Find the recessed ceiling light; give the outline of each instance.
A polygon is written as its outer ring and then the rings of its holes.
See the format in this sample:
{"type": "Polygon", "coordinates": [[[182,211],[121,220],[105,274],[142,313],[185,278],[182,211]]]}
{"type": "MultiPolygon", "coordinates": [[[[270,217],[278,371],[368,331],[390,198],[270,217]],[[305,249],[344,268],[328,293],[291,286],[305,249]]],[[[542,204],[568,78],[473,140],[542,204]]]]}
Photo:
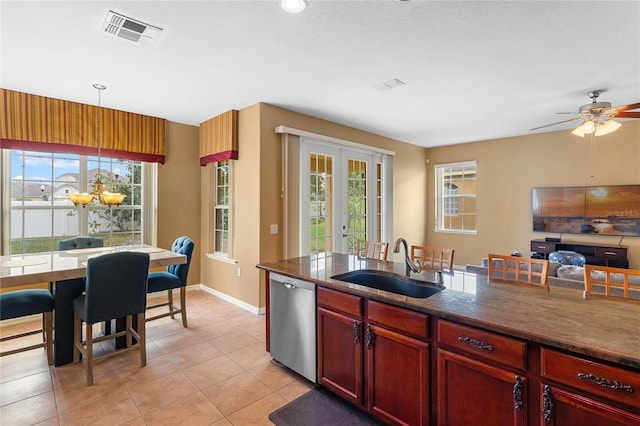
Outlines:
{"type": "Polygon", "coordinates": [[[287,12],[292,13],[298,13],[302,11],[306,8],[306,0],[281,0],[280,4],[281,8],[287,12]]]}

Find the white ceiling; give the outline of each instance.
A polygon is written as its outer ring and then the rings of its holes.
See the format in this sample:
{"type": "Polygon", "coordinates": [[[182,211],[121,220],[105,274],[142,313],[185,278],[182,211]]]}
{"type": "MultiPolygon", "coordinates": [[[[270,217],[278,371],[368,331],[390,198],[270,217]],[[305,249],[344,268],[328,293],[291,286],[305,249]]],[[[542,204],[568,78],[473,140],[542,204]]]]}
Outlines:
{"type": "MultiPolygon", "coordinates": [[[[275,1],[0,1],[0,84],[3,88],[90,104],[97,103],[97,93],[91,84],[98,82],[108,86],[102,97],[102,106],[166,118],[174,122],[196,125],[225,111],[264,102],[425,147],[531,134],[532,128],[572,117],[555,112],[577,112],[579,106],[591,102],[585,93],[596,88],[608,90],[599,98],[616,106],[640,102],[640,1],[340,1],[310,0],[306,11],[295,15],[283,12],[275,1]],[[155,46],[148,47],[102,33],[100,29],[109,9],[164,29],[155,46]],[[373,85],[397,78],[406,84],[383,92],[373,85]]],[[[574,122],[537,131],[554,131],[576,127],[574,122]]]]}

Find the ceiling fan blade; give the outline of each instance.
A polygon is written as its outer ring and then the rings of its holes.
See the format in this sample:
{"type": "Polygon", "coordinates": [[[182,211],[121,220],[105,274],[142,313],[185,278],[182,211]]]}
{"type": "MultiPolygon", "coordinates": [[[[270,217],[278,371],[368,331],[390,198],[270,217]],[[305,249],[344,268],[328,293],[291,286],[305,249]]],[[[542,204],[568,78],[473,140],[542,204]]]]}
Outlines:
{"type": "Polygon", "coordinates": [[[611,116],[616,115],[623,111],[633,110],[638,109],[640,109],[640,103],[635,103],[633,104],[625,105],[612,108],[609,110],[611,114],[610,113],[611,116]]]}
{"type": "Polygon", "coordinates": [[[615,118],[640,118],[640,112],[621,112],[616,114],[615,113],[615,118]]]}
{"type": "Polygon", "coordinates": [[[557,122],[541,126],[540,126],[530,129],[531,131],[543,128],[560,124],[576,120],[577,120],[583,117],[576,117],[570,119],[557,122]]]}

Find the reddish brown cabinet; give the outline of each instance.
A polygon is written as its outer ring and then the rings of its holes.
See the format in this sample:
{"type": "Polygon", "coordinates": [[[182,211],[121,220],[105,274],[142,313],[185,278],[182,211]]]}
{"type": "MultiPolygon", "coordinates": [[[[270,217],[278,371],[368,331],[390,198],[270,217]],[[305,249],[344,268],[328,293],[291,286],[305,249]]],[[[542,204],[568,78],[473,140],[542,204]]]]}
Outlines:
{"type": "Polygon", "coordinates": [[[320,287],[318,291],[318,382],[351,402],[364,408],[372,414],[388,423],[415,425],[429,425],[430,348],[429,341],[429,319],[428,315],[320,287]]]}
{"type": "Polygon", "coordinates": [[[541,352],[541,372],[542,380],[540,397],[542,410],[540,425],[584,424],[592,426],[633,425],[640,425],[640,374],[614,366],[584,359],[549,349],[543,348],[541,352]]]}
{"type": "Polygon", "coordinates": [[[468,425],[472,424],[511,425],[526,425],[528,415],[527,392],[528,381],[526,367],[526,342],[504,336],[438,319],[437,391],[438,425],[468,425]]]}

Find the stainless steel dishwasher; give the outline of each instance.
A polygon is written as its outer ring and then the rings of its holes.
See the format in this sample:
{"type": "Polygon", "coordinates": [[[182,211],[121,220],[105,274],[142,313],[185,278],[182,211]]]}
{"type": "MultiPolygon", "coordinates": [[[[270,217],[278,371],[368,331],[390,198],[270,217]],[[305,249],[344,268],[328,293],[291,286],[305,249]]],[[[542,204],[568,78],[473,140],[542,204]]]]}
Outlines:
{"type": "Polygon", "coordinates": [[[272,358],[286,366],[315,383],[316,379],[316,318],[315,295],[315,284],[274,273],[270,273],[269,293],[270,315],[270,349],[272,358]]]}

